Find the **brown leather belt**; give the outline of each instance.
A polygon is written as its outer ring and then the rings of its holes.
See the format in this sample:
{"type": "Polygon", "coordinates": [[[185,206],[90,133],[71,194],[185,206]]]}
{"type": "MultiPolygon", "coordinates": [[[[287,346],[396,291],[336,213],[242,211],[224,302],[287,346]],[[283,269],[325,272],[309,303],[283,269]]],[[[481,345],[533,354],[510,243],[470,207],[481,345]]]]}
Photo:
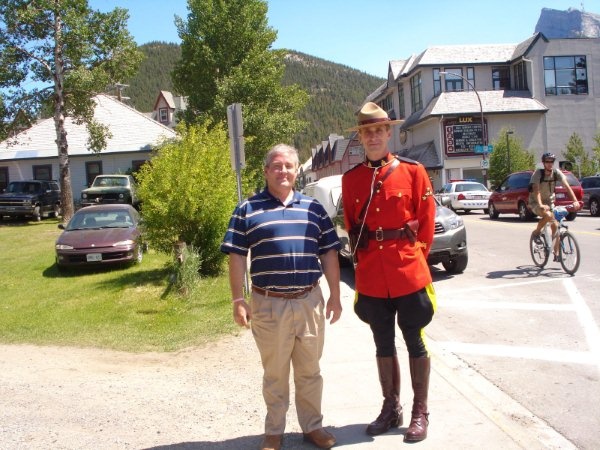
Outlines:
{"type": "Polygon", "coordinates": [[[397,229],[393,230],[377,230],[368,232],[368,238],[372,240],[380,241],[387,240],[408,239],[406,233],[404,229],[397,229]]]}
{"type": "Polygon", "coordinates": [[[253,285],[252,288],[253,291],[261,295],[269,297],[273,297],[289,299],[294,299],[299,298],[305,295],[313,290],[317,286],[319,282],[317,281],[311,285],[302,289],[294,291],[286,292],[281,292],[269,290],[264,289],[253,285]]]}

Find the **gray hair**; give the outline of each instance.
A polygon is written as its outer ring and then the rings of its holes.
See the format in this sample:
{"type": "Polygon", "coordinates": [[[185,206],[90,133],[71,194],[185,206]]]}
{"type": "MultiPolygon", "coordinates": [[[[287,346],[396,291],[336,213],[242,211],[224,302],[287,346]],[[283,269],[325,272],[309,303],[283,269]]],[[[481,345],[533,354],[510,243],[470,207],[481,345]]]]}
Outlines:
{"type": "Polygon", "coordinates": [[[299,157],[298,150],[292,146],[285,144],[277,144],[268,151],[265,157],[264,162],[264,167],[268,167],[274,158],[278,155],[290,155],[297,169],[299,166],[299,157]]]}

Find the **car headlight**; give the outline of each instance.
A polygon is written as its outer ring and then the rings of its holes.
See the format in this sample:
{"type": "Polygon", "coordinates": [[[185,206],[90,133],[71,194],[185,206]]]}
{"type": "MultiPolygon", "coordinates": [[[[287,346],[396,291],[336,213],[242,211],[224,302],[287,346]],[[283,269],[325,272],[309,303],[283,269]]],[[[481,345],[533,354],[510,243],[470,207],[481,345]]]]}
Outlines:
{"type": "Polygon", "coordinates": [[[56,244],[55,246],[56,250],[71,250],[75,247],[69,245],[61,244],[56,244]]]}
{"type": "Polygon", "coordinates": [[[125,246],[134,245],[135,241],[133,240],[122,240],[124,241],[120,241],[113,244],[113,246],[125,246]]]}
{"type": "Polygon", "coordinates": [[[83,199],[87,199],[88,195],[86,193],[82,193],[81,195],[83,199]]]}
{"type": "Polygon", "coordinates": [[[458,216],[453,217],[448,220],[449,229],[451,230],[459,228],[464,225],[464,221],[463,221],[462,217],[458,216]]]}
{"type": "Polygon", "coordinates": [[[122,193],[120,193],[119,196],[120,199],[123,199],[124,198],[124,194],[122,193]]]}

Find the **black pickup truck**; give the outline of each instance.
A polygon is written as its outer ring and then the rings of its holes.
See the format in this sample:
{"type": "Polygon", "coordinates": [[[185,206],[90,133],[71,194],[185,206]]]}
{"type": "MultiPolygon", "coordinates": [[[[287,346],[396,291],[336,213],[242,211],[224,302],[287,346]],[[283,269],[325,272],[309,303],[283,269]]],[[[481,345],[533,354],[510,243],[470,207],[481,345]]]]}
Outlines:
{"type": "Polygon", "coordinates": [[[59,183],[55,181],[33,180],[11,181],[7,187],[0,195],[0,220],[3,216],[16,217],[31,217],[35,220],[40,221],[44,216],[49,217],[56,217],[61,214],[61,205],[60,201],[61,195],[59,183]]]}

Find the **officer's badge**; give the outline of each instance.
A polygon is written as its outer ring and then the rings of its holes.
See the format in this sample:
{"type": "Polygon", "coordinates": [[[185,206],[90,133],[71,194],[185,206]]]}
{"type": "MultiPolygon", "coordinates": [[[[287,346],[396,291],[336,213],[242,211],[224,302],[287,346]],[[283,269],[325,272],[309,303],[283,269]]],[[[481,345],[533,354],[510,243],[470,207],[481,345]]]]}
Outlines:
{"type": "Polygon", "coordinates": [[[430,197],[434,195],[432,189],[429,187],[427,187],[425,192],[422,198],[423,201],[430,197]]]}

